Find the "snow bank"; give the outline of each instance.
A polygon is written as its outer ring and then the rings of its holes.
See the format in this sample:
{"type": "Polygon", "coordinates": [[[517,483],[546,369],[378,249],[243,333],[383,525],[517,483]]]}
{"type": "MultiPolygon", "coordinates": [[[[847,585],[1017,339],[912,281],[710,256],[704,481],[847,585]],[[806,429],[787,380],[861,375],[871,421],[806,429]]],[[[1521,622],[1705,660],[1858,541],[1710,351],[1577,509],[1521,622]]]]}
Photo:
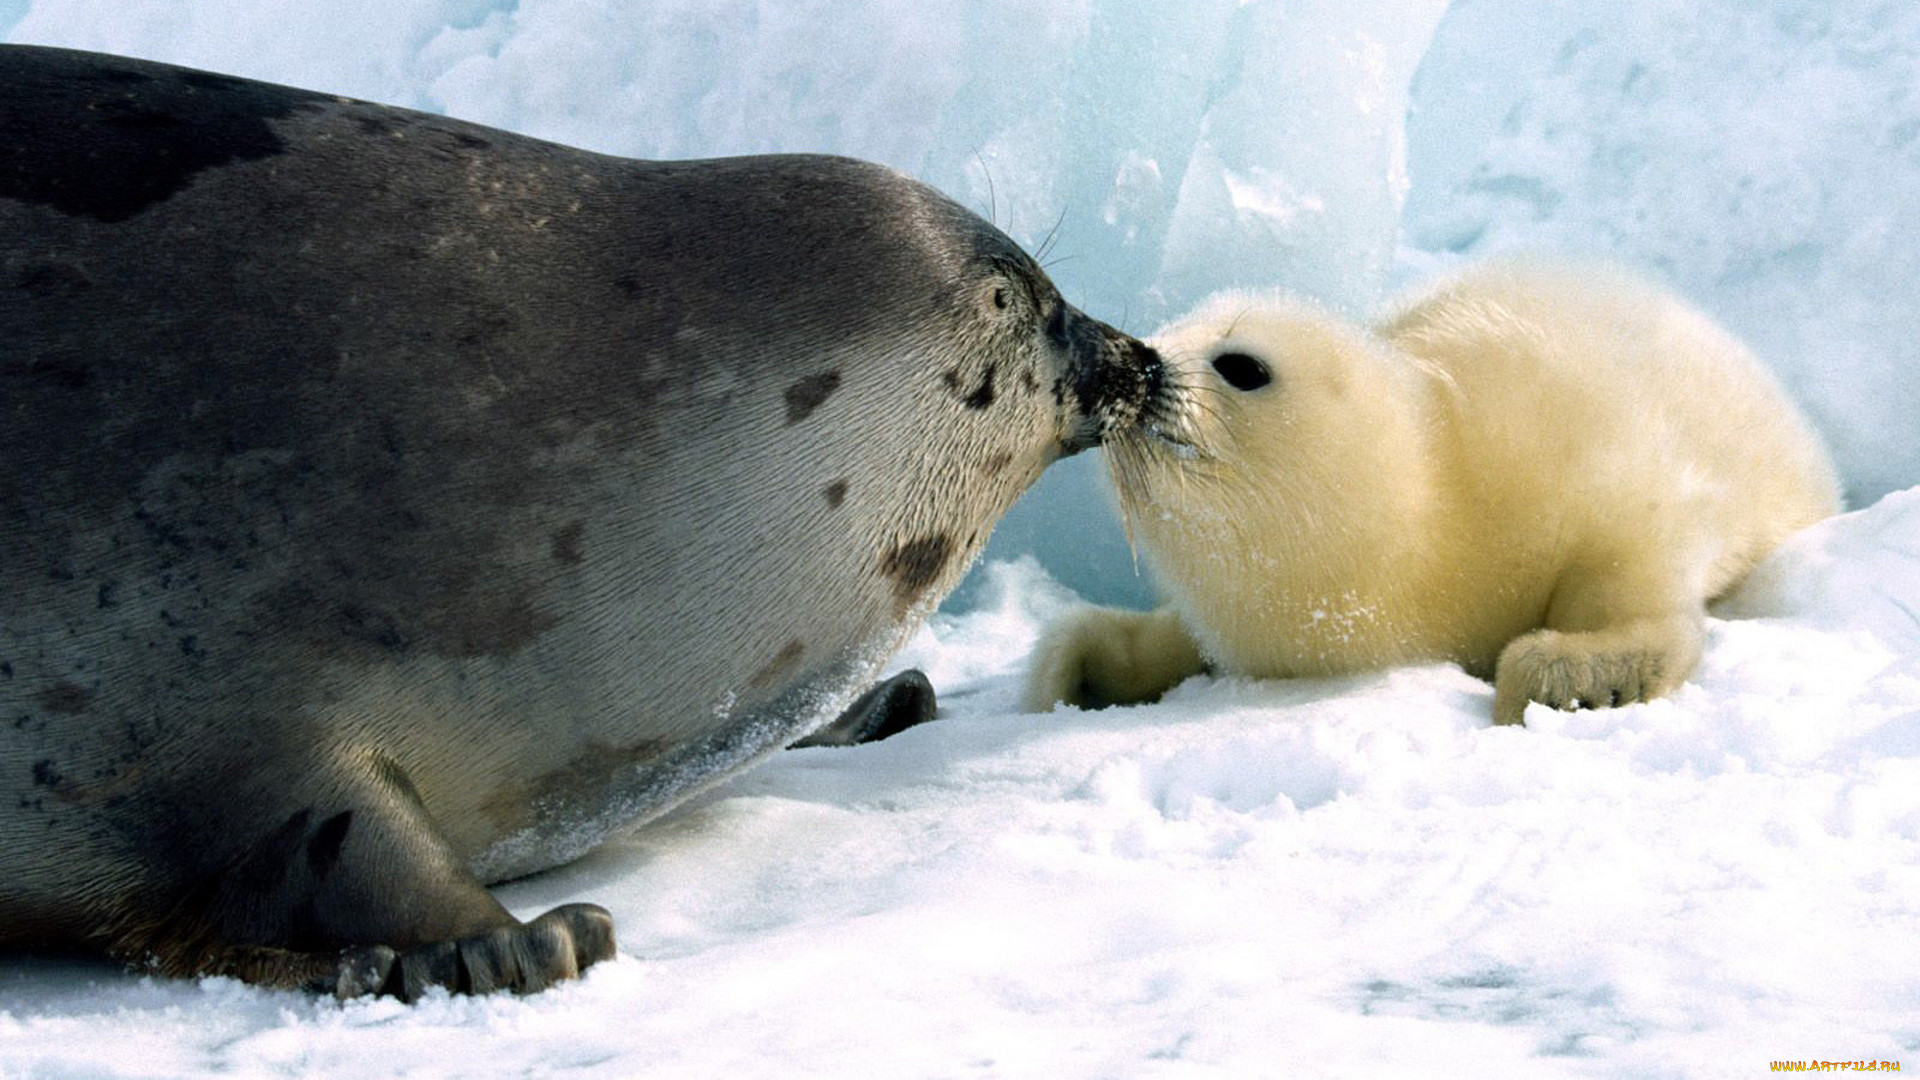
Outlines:
{"type": "Polygon", "coordinates": [[[1920,6],[1898,0],[1718,0],[1597,4],[1573,0],[1456,0],[1436,33],[1413,87],[1406,241],[1419,252],[1476,255],[1520,246],[1610,254],[1658,273],[1752,344],[1808,409],[1835,450],[1853,506],[1920,480],[1920,310],[1912,288],[1920,273],[1920,82],[1920,6]]]}
{"type": "Polygon", "coordinates": [[[1041,624],[1076,600],[1029,561],[991,566],[979,610],[934,619],[900,659],[926,668],[943,691],[943,718],[871,747],[794,751],[568,868],[500,890],[516,913],[589,898],[615,911],[623,956],[538,997],[330,1003],[221,981],[157,982],[69,961],[0,966],[0,1076],[399,1076],[1166,1077],[1757,1076],[1774,1060],[1903,1060],[1920,1044],[1920,647],[1920,575],[1913,573],[1920,488],[1809,532],[1780,554],[1741,599],[1768,618],[1714,622],[1701,671],[1671,699],[1605,712],[1559,714],[1535,707],[1524,730],[1490,728],[1491,688],[1444,665],[1321,681],[1190,680],[1157,706],[1019,716],[1013,709],[1020,666],[1041,624]]]}

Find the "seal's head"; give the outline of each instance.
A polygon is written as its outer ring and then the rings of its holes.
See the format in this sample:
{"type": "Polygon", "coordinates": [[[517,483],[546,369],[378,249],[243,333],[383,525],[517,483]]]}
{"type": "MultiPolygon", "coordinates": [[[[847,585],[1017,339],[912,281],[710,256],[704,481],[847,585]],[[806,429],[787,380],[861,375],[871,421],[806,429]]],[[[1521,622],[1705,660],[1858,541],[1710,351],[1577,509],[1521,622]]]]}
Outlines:
{"type": "Polygon", "coordinates": [[[597,308],[595,328],[616,319],[612,344],[622,363],[595,370],[592,397],[632,416],[598,428],[613,434],[630,533],[664,517],[685,535],[733,535],[749,514],[780,537],[777,547],[695,543],[656,546],[644,559],[649,608],[714,608],[715,589],[732,590],[743,613],[791,590],[807,625],[748,641],[734,634],[706,682],[717,695],[748,686],[771,701],[789,685],[856,685],[956,585],[1000,518],[1051,462],[1136,426],[1164,387],[1164,365],[1149,347],[1069,305],[1035,260],[1001,230],[911,176],[870,163],[818,154],[648,164],[619,179],[619,198],[596,234],[611,265],[603,276],[632,285],[597,308]],[[853,657],[850,677],[837,674],[835,657],[853,657]],[[829,612],[801,595],[836,597],[829,612]]]}
{"type": "Polygon", "coordinates": [[[1131,537],[1143,532],[1150,548],[1165,531],[1227,533],[1259,530],[1265,535],[1315,527],[1307,509],[1338,505],[1356,470],[1399,468],[1415,431],[1408,417],[1408,381],[1414,374],[1404,356],[1316,304],[1277,293],[1228,292],[1214,296],[1152,337],[1150,345],[1165,365],[1164,391],[1152,397],[1140,423],[1116,430],[1108,440],[1109,466],[1131,537]]]}
{"type": "Polygon", "coordinates": [[[944,383],[968,409],[986,413],[1002,395],[1040,390],[1050,409],[1055,438],[1050,454],[1061,457],[1101,444],[1110,435],[1136,428],[1166,391],[1166,368],[1150,346],[1083,312],[1066,301],[1033,258],[993,226],[970,214],[954,223],[953,240],[973,248],[954,280],[955,315],[964,325],[955,336],[972,344],[970,361],[942,373],[944,383]]]}
{"type": "Polygon", "coordinates": [[[1001,230],[923,183],[883,165],[824,155],[781,155],[648,165],[622,205],[615,276],[633,284],[615,317],[632,320],[632,352],[649,402],[680,402],[705,395],[724,403],[713,422],[807,433],[842,429],[849,403],[859,398],[874,409],[863,426],[899,436],[920,467],[969,462],[968,480],[924,478],[939,489],[966,488],[989,522],[1054,459],[1098,444],[1112,432],[1135,426],[1163,389],[1164,366],[1148,346],[1069,305],[1036,261],[1001,230]],[[778,401],[743,400],[736,388],[791,371],[791,381],[778,401]],[[690,385],[687,371],[715,373],[690,385]],[[769,410],[767,426],[752,415],[756,407],[769,410]],[[923,444],[928,432],[937,433],[933,454],[923,444]],[[673,183],[684,172],[695,182],[673,183]]]}
{"type": "MultiPolygon", "coordinates": [[[[950,364],[939,371],[944,388],[970,412],[1004,428],[1010,420],[998,410],[1017,399],[1036,395],[1049,405],[1055,438],[1047,460],[1099,445],[1110,433],[1134,428],[1165,390],[1165,368],[1151,347],[1068,304],[1035,259],[998,228],[918,182],[890,170],[871,176],[876,219],[890,224],[879,232],[896,250],[888,254],[862,250],[861,261],[900,261],[900,269],[889,272],[886,302],[924,307],[927,297],[941,297],[943,309],[933,320],[945,324],[945,338],[960,344],[950,364]],[[902,286],[917,280],[925,287],[920,291],[902,286]]],[[[855,162],[853,169],[876,170],[874,166],[855,162]]]]}

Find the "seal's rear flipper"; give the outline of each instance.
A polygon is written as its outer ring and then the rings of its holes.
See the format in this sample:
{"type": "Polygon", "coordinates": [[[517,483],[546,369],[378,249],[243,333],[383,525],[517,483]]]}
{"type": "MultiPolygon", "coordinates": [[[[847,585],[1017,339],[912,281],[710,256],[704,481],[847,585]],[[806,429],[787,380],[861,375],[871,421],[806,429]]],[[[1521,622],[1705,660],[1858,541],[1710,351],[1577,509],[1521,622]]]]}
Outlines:
{"type": "Polygon", "coordinates": [[[936,711],[936,695],[927,677],[917,669],[908,669],[866,691],[833,722],[792,745],[793,747],[848,746],[885,739],[908,728],[933,719],[936,711]]]}
{"type": "Polygon", "coordinates": [[[305,804],[298,796],[258,816],[272,823],[236,858],[227,855],[220,869],[186,875],[191,884],[157,925],[127,929],[109,951],[165,975],[227,975],[263,985],[320,990],[346,997],[386,993],[411,1002],[433,985],[455,992],[538,991],[614,954],[611,915],[595,905],[568,904],[522,924],[500,905],[444,840],[402,769],[379,758],[341,784],[319,784],[331,797],[305,804]]]}

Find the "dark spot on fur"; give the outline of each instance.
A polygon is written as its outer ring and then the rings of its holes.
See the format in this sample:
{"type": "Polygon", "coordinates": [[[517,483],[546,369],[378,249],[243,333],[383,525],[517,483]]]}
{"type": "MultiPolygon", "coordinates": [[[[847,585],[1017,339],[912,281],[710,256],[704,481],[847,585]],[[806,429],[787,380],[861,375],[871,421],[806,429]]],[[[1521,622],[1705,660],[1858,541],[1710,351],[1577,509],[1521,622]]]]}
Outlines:
{"type": "Polygon", "coordinates": [[[32,297],[40,299],[70,297],[89,290],[93,284],[90,278],[73,264],[59,262],[38,262],[23,266],[16,275],[15,287],[32,297]]]}
{"type": "Polygon", "coordinates": [[[945,533],[928,535],[897,545],[882,556],[881,571],[894,580],[896,600],[902,609],[910,607],[938,577],[944,568],[952,547],[951,540],[945,533]]]}
{"type": "Polygon", "coordinates": [[[0,678],[12,679],[14,676],[14,670],[10,662],[0,662],[0,678]]]}
{"type": "Polygon", "coordinates": [[[749,679],[749,685],[757,689],[765,689],[785,681],[797,667],[805,653],[805,643],[795,638],[785,645],[749,679]]]}
{"type": "Polygon", "coordinates": [[[439,655],[462,659],[512,656],[530,645],[541,635],[559,624],[560,619],[537,609],[528,598],[503,595],[492,602],[484,602],[449,610],[445,615],[424,624],[429,651],[439,655]]]}
{"type": "Polygon", "coordinates": [[[95,693],[70,682],[63,681],[41,692],[38,697],[41,706],[51,713],[72,715],[87,712],[95,693]]]}
{"type": "Polygon", "coordinates": [[[465,133],[455,132],[453,136],[455,142],[463,148],[475,150],[482,150],[490,148],[492,144],[489,140],[465,133]]]}
{"type": "Polygon", "coordinates": [[[511,311],[496,305],[475,305],[454,337],[458,348],[469,351],[487,351],[516,334],[520,326],[520,318],[511,311]]]}
{"type": "Polygon", "coordinates": [[[403,653],[410,647],[407,637],[401,633],[396,622],[390,615],[366,610],[354,605],[346,605],[339,612],[341,631],[345,637],[392,653],[403,653]]]}
{"type": "Polygon", "coordinates": [[[101,582],[96,591],[96,608],[101,609],[110,609],[118,606],[117,594],[117,582],[111,581],[101,582]]]}
{"type": "Polygon", "coordinates": [[[1031,370],[1022,372],[1021,380],[1023,388],[1027,394],[1031,395],[1039,390],[1039,383],[1031,370]]]}
{"type": "Polygon", "coordinates": [[[1000,452],[989,457],[981,464],[981,471],[988,476],[996,476],[1003,472],[1012,461],[1014,456],[1011,452],[1000,452]]]}
{"type": "Polygon", "coordinates": [[[144,507],[137,507],[132,516],[156,547],[164,546],[180,554],[191,553],[192,543],[185,533],[173,525],[158,518],[144,507]]]}
{"type": "Polygon", "coordinates": [[[584,532],[584,521],[575,521],[556,531],[552,537],[552,555],[555,561],[568,565],[577,565],[582,562],[584,555],[582,543],[584,532]]]}
{"type": "Polygon", "coordinates": [[[316,878],[324,878],[333,868],[339,858],[343,844],[351,827],[353,811],[345,810],[327,819],[314,832],[307,842],[307,857],[309,868],[316,878]]]}
{"type": "Polygon", "coordinates": [[[959,368],[952,368],[942,374],[942,384],[950,391],[958,392],[961,385],[961,376],[959,368]]]}
{"type": "Polygon", "coordinates": [[[19,49],[0,59],[0,82],[8,87],[9,108],[0,111],[0,197],[49,206],[64,213],[112,223],[126,220],[173,197],[205,170],[278,155],[285,147],[267,121],[284,117],[317,95],[206,73],[181,71],[117,58],[75,59],[19,49]]]}
{"type": "Polygon", "coordinates": [[[983,410],[990,406],[995,399],[994,381],[998,365],[989,364],[980,383],[963,401],[967,408],[975,410],[983,410]]]}
{"type": "Polygon", "coordinates": [[[785,399],[787,407],[787,424],[791,426],[803,420],[822,404],[840,386],[841,376],[837,370],[832,370],[804,378],[789,386],[785,392],[785,399]]]}
{"type": "Polygon", "coordinates": [[[50,759],[43,759],[36,762],[32,767],[33,782],[38,786],[50,788],[58,788],[64,784],[64,777],[59,773],[50,759]]]}
{"type": "Polygon", "coordinates": [[[196,635],[182,635],[177,642],[182,655],[192,658],[203,656],[205,652],[199,648],[196,635]]]}
{"type": "Polygon", "coordinates": [[[823,493],[825,499],[830,508],[839,508],[844,502],[848,489],[848,481],[841,479],[827,485],[823,493]]]}

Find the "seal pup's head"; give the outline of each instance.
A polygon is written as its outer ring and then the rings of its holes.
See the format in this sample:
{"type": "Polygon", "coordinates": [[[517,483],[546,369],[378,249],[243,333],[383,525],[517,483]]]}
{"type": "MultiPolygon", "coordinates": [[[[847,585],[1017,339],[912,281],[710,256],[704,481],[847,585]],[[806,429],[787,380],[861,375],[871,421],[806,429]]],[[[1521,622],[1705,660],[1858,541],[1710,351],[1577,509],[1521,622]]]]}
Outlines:
{"type": "Polygon", "coordinates": [[[1310,534],[1339,533],[1359,521],[1394,515],[1393,499],[1378,500],[1380,474],[1401,475],[1416,458],[1419,364],[1319,304],[1280,293],[1228,292],[1214,296],[1148,340],[1166,367],[1164,392],[1153,398],[1139,423],[1115,431],[1107,444],[1109,467],[1130,538],[1145,539],[1150,549],[1170,532],[1221,537],[1260,535],[1257,543],[1235,545],[1234,550],[1269,550],[1314,542],[1310,534]]]}

